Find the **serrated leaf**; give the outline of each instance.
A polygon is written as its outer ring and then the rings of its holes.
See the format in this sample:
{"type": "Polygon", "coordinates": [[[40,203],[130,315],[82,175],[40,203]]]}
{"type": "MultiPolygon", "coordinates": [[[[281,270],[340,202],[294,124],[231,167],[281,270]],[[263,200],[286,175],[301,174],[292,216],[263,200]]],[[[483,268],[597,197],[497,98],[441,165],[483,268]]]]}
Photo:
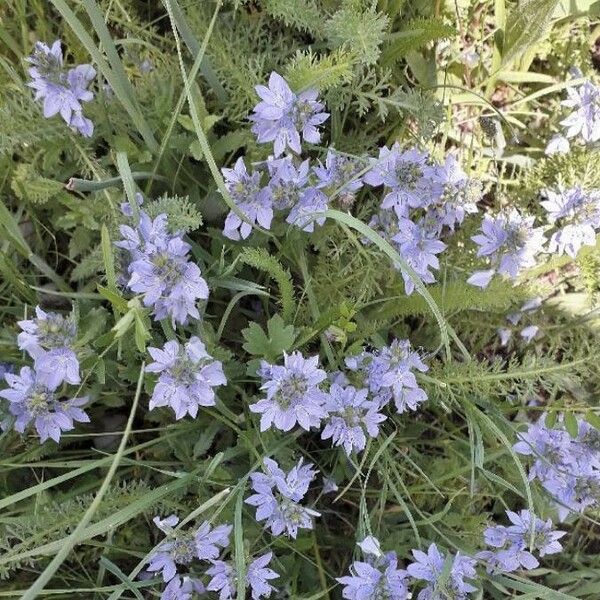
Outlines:
{"type": "Polygon", "coordinates": [[[250,323],[249,327],[241,331],[246,342],[242,346],[249,354],[262,357],[271,362],[275,362],[283,353],[291,348],[296,337],[295,328],[291,325],[286,326],[281,316],[277,314],[268,321],[267,326],[267,334],[257,323],[250,323]]]}

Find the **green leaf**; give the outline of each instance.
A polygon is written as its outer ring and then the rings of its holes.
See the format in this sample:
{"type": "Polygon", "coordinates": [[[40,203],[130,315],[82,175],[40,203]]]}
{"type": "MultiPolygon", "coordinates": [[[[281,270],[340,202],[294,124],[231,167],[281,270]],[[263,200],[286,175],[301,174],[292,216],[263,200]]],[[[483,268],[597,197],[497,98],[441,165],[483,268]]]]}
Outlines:
{"type": "Polygon", "coordinates": [[[600,416],[591,411],[590,411],[586,413],[585,420],[592,426],[600,431],[600,416]]]}
{"type": "Polygon", "coordinates": [[[243,348],[250,354],[263,357],[270,362],[274,362],[281,356],[283,352],[290,349],[296,337],[295,328],[291,325],[286,326],[280,315],[276,315],[267,322],[267,335],[257,323],[250,323],[248,328],[242,330],[242,334],[247,343],[243,343],[243,348]]]}
{"type": "Polygon", "coordinates": [[[521,55],[549,31],[553,13],[560,0],[522,0],[516,8],[512,10],[507,19],[502,52],[502,65],[505,65],[521,55]]]}
{"type": "Polygon", "coordinates": [[[572,412],[565,412],[563,416],[564,416],[564,421],[566,430],[572,438],[576,438],[578,435],[578,423],[576,418],[572,412]]]}

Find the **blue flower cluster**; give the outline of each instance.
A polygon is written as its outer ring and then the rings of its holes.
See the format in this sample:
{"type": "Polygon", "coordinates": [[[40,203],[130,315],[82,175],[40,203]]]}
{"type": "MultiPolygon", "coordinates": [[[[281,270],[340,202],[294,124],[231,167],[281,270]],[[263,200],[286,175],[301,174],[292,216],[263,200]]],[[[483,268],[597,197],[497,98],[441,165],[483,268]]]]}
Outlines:
{"type": "Polygon", "coordinates": [[[321,439],[331,439],[334,445],[343,447],[347,454],[364,450],[368,437],[377,437],[380,423],[387,419],[380,411],[393,399],[398,413],[417,409],[419,405],[427,399],[427,394],[418,384],[414,371],[424,372],[428,370],[417,352],[413,351],[408,340],[394,340],[389,346],[373,351],[364,351],[360,355],[346,358],[347,374],[339,372],[332,374],[332,379],[328,392],[323,387],[327,382],[327,373],[318,367],[318,356],[305,359],[297,350],[290,355],[284,354],[284,366],[273,365],[263,361],[258,373],[263,382],[261,388],[265,393],[265,397],[249,406],[250,411],[261,415],[260,424],[261,432],[273,427],[282,431],[289,431],[298,424],[306,431],[324,424],[321,439]]]}
{"type": "MultiPolygon", "coordinates": [[[[222,553],[228,548],[232,525],[226,524],[213,527],[206,521],[195,529],[184,531],[175,528],[179,522],[177,515],[171,515],[163,520],[156,516],[153,520],[157,527],[166,535],[166,539],[158,544],[147,560],[149,573],[160,573],[167,584],[161,596],[161,600],[189,600],[194,593],[202,594],[208,591],[218,592],[220,600],[233,600],[236,595],[237,578],[234,567],[229,562],[222,559],[222,553]],[[210,578],[205,586],[199,578],[180,573],[182,568],[186,569],[196,560],[211,564],[204,573],[210,578]]],[[[248,566],[246,580],[252,595],[252,600],[269,597],[274,589],[268,581],[280,576],[267,566],[272,558],[272,553],[267,553],[253,560],[248,566]]]]}
{"type": "Polygon", "coordinates": [[[312,466],[303,464],[302,460],[286,474],[274,459],[264,458],[263,463],[264,473],[256,472],[251,474],[252,488],[256,492],[245,500],[247,504],[256,507],[256,521],[265,521],[265,527],[269,528],[272,534],[277,536],[285,533],[295,539],[299,529],[313,529],[313,517],[319,517],[321,513],[300,504],[308,491],[309,485],[316,473],[312,466]]]}
{"type": "Polygon", "coordinates": [[[93,124],[91,120],[83,116],[83,108],[81,102],[87,102],[93,99],[93,93],[87,89],[97,72],[90,64],[83,64],[67,70],[63,64],[63,58],[60,40],[56,40],[50,47],[40,41],[36,43],[32,54],[27,60],[32,66],[28,69],[31,81],[28,85],[35,90],[35,100],[43,100],[43,114],[47,119],[59,113],[70,128],[89,138],[93,132],[93,124]]]}
{"type": "MultiPolygon", "coordinates": [[[[506,319],[512,326],[516,327],[520,323],[523,316],[533,314],[540,308],[542,301],[541,297],[536,297],[525,302],[521,307],[519,311],[507,315],[506,319]]],[[[520,337],[527,343],[531,342],[538,334],[540,330],[539,326],[535,325],[529,325],[524,327],[520,331],[520,337]]],[[[513,335],[512,329],[506,327],[498,329],[498,335],[502,346],[506,346],[513,335]]]]}
{"type": "Polygon", "coordinates": [[[564,129],[564,134],[557,134],[552,137],[545,150],[546,154],[566,153],[570,151],[570,140],[579,137],[584,144],[590,144],[600,140],[600,89],[588,80],[579,85],[572,85],[567,88],[567,99],[563,101],[562,105],[571,109],[571,114],[561,121],[561,125],[564,129]]]}
{"type": "Polygon", "coordinates": [[[529,570],[539,567],[539,561],[532,553],[530,549],[538,553],[540,557],[561,552],[562,547],[558,540],[567,532],[554,530],[552,520],[543,521],[535,516],[528,510],[523,510],[518,513],[511,511],[505,511],[511,523],[511,526],[495,525],[484,530],[484,539],[486,544],[494,549],[481,552],[476,556],[486,562],[488,573],[512,572],[521,568],[529,570]],[[529,543],[533,530],[533,547],[529,549],[529,543]]]}
{"type": "Polygon", "coordinates": [[[154,360],[146,368],[146,372],[159,373],[159,378],[152,395],[149,406],[150,410],[156,407],[167,406],[171,407],[175,413],[176,421],[188,414],[192,417],[196,418],[199,406],[212,406],[216,404],[213,388],[227,383],[222,367],[222,363],[213,359],[206,351],[205,346],[198,337],[194,336],[183,346],[176,341],[168,341],[162,349],[149,347],[148,351],[154,360]]]}
{"type": "MultiPolygon", "coordinates": [[[[153,308],[153,314],[156,320],[170,318],[174,327],[176,323],[185,325],[190,317],[194,319],[201,318],[195,303],[200,299],[207,300],[209,293],[208,287],[197,264],[189,260],[190,245],[184,241],[181,234],[168,232],[167,214],[160,214],[153,221],[144,210],[139,210],[139,222],[132,226],[120,225],[120,231],[124,239],[114,243],[116,246],[127,251],[130,258],[128,266],[129,279],[126,284],[131,291],[142,295],[144,305],[153,308]]],[[[128,216],[132,215],[131,207],[124,205],[123,212],[128,216]]]]}
{"type": "Polygon", "coordinates": [[[13,418],[4,420],[0,425],[5,430],[13,426],[17,432],[22,433],[33,423],[42,444],[49,438],[59,443],[62,432],[72,430],[75,422],[89,422],[89,416],[80,408],[88,403],[88,397],[74,398],[66,400],[62,398],[62,384],[79,384],[81,380],[79,362],[74,349],[77,332],[76,324],[72,314],[66,317],[57,313],[43,311],[38,305],[36,309],[36,318],[19,321],[18,324],[22,330],[17,339],[19,348],[27,352],[34,362],[33,369],[27,366],[22,367],[18,375],[10,372],[4,372],[4,378],[10,387],[0,391],[0,396],[9,402],[8,409],[13,418]]]}
{"type": "Polygon", "coordinates": [[[600,190],[584,190],[578,186],[573,188],[552,190],[543,190],[542,195],[545,199],[540,203],[547,212],[549,222],[556,225],[556,230],[552,235],[549,242],[548,251],[560,255],[567,254],[575,259],[582,246],[596,246],[596,234],[600,228],[600,190]]]}
{"type": "Polygon", "coordinates": [[[578,435],[574,438],[567,432],[562,421],[554,428],[547,427],[545,414],[535,423],[530,424],[527,431],[519,434],[519,440],[514,446],[515,452],[535,458],[528,474],[531,480],[537,479],[551,496],[556,505],[559,518],[562,522],[570,513],[582,513],[587,507],[596,506],[600,503],[600,431],[578,418],[578,435]]]}

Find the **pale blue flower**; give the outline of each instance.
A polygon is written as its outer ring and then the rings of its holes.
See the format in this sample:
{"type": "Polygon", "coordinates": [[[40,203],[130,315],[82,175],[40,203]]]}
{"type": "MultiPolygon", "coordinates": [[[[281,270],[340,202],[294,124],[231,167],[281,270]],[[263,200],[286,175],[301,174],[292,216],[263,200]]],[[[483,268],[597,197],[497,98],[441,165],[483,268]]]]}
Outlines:
{"type": "Polygon", "coordinates": [[[214,387],[227,384],[220,361],[215,360],[207,353],[204,345],[198,337],[192,336],[188,342],[183,346],[176,341],[168,341],[162,349],[149,347],[148,350],[154,361],[146,367],[146,371],[160,374],[158,381],[154,389],[149,405],[150,410],[163,406],[169,406],[174,410],[176,419],[182,418],[187,414],[195,418],[200,406],[215,406],[215,396],[214,387]]]}
{"type": "Polygon", "coordinates": [[[379,403],[367,399],[369,389],[358,390],[352,386],[344,387],[333,384],[327,397],[324,407],[328,414],[321,435],[321,439],[332,439],[334,446],[342,446],[347,454],[364,450],[367,440],[367,436],[374,439],[379,433],[379,424],[387,418],[379,412],[379,403]]]}
{"type": "Polygon", "coordinates": [[[578,86],[571,86],[567,88],[568,98],[561,104],[574,110],[568,117],[561,121],[561,125],[566,128],[565,137],[572,138],[580,135],[584,142],[588,143],[600,140],[600,90],[593,84],[589,81],[585,81],[584,83],[578,86]]]}
{"type": "Polygon", "coordinates": [[[274,153],[276,158],[281,155],[287,147],[297,154],[301,153],[301,134],[304,141],[315,144],[320,141],[320,134],[317,128],[329,117],[328,113],[323,112],[324,105],[317,101],[318,92],[314,90],[308,90],[297,95],[293,93],[285,79],[275,72],[271,72],[268,88],[259,84],[255,89],[261,100],[256,106],[250,120],[254,122],[252,130],[256,135],[259,143],[274,142],[274,153]]]}
{"type": "Polygon", "coordinates": [[[45,377],[40,377],[35,371],[28,367],[23,367],[18,375],[7,372],[4,377],[10,387],[0,391],[0,397],[4,398],[9,401],[8,410],[15,417],[14,428],[18,433],[24,433],[27,427],[33,423],[42,443],[50,438],[58,443],[63,432],[74,429],[74,422],[89,422],[89,416],[80,408],[89,402],[87,397],[78,398],[67,400],[61,400],[56,392],[56,386],[49,383],[45,377]]]}
{"type": "Polygon", "coordinates": [[[284,366],[272,365],[263,361],[259,373],[263,381],[261,388],[266,392],[266,397],[248,407],[252,412],[261,414],[260,428],[262,432],[274,427],[282,431],[289,431],[298,423],[302,428],[308,431],[311,427],[318,427],[326,414],[323,404],[325,400],[325,395],[318,386],[326,379],[326,372],[318,368],[319,356],[306,359],[297,351],[289,355],[284,353],[284,366]]]}

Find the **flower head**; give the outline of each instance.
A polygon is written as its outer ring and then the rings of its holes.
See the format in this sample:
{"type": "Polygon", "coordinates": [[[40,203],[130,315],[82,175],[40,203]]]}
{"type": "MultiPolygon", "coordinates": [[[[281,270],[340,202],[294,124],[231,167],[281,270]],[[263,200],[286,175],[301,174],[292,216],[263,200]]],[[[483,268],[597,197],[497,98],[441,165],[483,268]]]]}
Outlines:
{"type": "Polygon", "coordinates": [[[19,348],[28,352],[35,362],[35,368],[39,377],[45,378],[46,383],[54,389],[64,381],[73,384],[80,384],[79,362],[73,347],[77,332],[76,324],[72,315],[65,317],[60,314],[52,312],[47,313],[37,306],[36,310],[36,318],[17,322],[22,331],[18,336],[17,341],[19,348]]]}
{"type": "Polygon", "coordinates": [[[551,237],[548,250],[559,255],[566,253],[574,259],[583,245],[594,246],[596,242],[596,233],[600,228],[600,190],[585,191],[579,187],[566,189],[560,188],[556,191],[550,190],[544,190],[545,200],[540,203],[547,210],[549,222],[557,224],[558,229],[551,237]]]}
{"type": "Polygon", "coordinates": [[[175,341],[168,341],[162,349],[149,347],[148,350],[154,360],[146,368],[146,372],[160,373],[158,381],[149,404],[150,410],[162,406],[169,406],[174,410],[176,419],[182,418],[187,414],[196,418],[199,406],[215,406],[215,400],[214,387],[226,384],[226,379],[222,369],[222,363],[213,359],[206,351],[205,347],[199,338],[193,336],[184,346],[175,341]]]}
{"type": "Polygon", "coordinates": [[[325,403],[325,409],[328,413],[326,424],[321,434],[321,439],[332,439],[333,445],[342,446],[348,455],[364,449],[367,441],[367,436],[374,438],[379,434],[379,424],[387,418],[379,412],[379,406],[377,402],[367,400],[369,389],[356,390],[353,386],[343,387],[333,383],[325,403]]]}
{"type": "Polygon", "coordinates": [[[425,372],[428,368],[421,359],[418,353],[412,350],[409,340],[395,340],[388,346],[373,352],[364,352],[357,356],[346,358],[346,364],[349,369],[361,375],[363,383],[369,390],[375,400],[381,406],[388,403],[393,397],[398,412],[402,413],[407,410],[416,410],[420,404],[427,399],[427,394],[420,388],[414,374],[414,370],[425,372]]]}
{"type": "MultiPolygon", "coordinates": [[[[250,588],[252,600],[259,600],[262,598],[269,598],[275,589],[268,581],[280,577],[277,573],[267,566],[272,558],[273,554],[269,552],[253,560],[248,566],[246,577],[246,583],[250,588]]],[[[206,590],[219,592],[219,600],[233,600],[237,594],[237,588],[236,588],[238,577],[234,566],[224,561],[213,561],[213,565],[205,572],[212,577],[206,590]]]]}
{"type": "Polygon", "coordinates": [[[68,70],[64,69],[61,43],[58,39],[49,47],[40,41],[36,43],[32,54],[27,60],[32,66],[28,69],[31,80],[27,85],[36,91],[35,100],[43,100],[43,113],[45,118],[49,118],[57,114],[74,130],[87,137],[91,136],[93,132],[93,123],[83,116],[81,102],[86,102],[93,99],[93,93],[87,89],[96,73],[92,66],[87,64],[77,66],[68,70]]]}
{"type": "Polygon", "coordinates": [[[284,353],[284,366],[272,365],[263,361],[260,372],[263,383],[261,387],[266,393],[266,397],[249,406],[250,411],[261,414],[261,431],[265,431],[273,426],[283,431],[289,431],[298,423],[302,428],[308,431],[312,426],[319,426],[322,418],[326,417],[326,412],[323,406],[325,395],[319,388],[319,384],[326,379],[326,372],[318,368],[318,356],[306,359],[297,351],[289,355],[284,353]]]}
{"type": "Polygon", "coordinates": [[[378,540],[371,536],[359,544],[366,557],[366,561],[355,561],[350,568],[350,575],[338,578],[337,581],[344,585],[341,596],[348,600],[408,600],[411,596],[408,589],[407,580],[407,571],[397,568],[397,557],[395,552],[382,553],[380,548],[378,540]]]}
{"type": "Polygon", "coordinates": [[[257,507],[256,518],[259,522],[265,520],[273,535],[280,535],[284,532],[295,539],[297,535],[298,529],[313,529],[313,517],[321,516],[318,512],[305,507],[300,504],[308,490],[309,484],[317,473],[308,465],[303,465],[302,460],[287,474],[280,469],[278,464],[272,459],[264,458],[264,472],[251,474],[252,488],[256,492],[244,501],[248,504],[257,507]]]}
{"type": "Polygon", "coordinates": [[[47,379],[28,367],[23,367],[18,375],[9,373],[5,374],[5,379],[10,387],[0,391],[0,396],[9,401],[9,411],[15,418],[14,429],[22,434],[28,426],[33,423],[42,443],[50,438],[59,443],[62,432],[72,430],[75,422],[89,422],[89,417],[80,407],[87,404],[89,398],[85,397],[68,400],[60,400],[56,392],[56,386],[49,383],[47,379]]]}
{"type": "Polygon", "coordinates": [[[231,211],[226,218],[223,234],[232,240],[246,239],[252,231],[252,223],[257,223],[266,229],[270,228],[273,215],[273,206],[267,189],[260,186],[261,172],[248,173],[242,157],[236,161],[233,169],[227,168],[222,169],[226,187],[240,211],[247,217],[247,221],[242,220],[235,212],[231,211]]]}
{"type": "Polygon", "coordinates": [[[558,540],[566,534],[561,531],[555,531],[551,520],[543,521],[533,515],[527,510],[523,510],[518,513],[507,511],[507,515],[512,524],[511,526],[495,525],[487,528],[484,533],[484,539],[487,545],[495,549],[481,552],[477,557],[486,560],[488,572],[512,572],[522,567],[526,569],[533,569],[540,565],[533,552],[538,553],[540,557],[560,552],[562,547],[558,540]],[[531,535],[533,525],[533,545],[530,549],[529,543],[531,535]]]}
{"type": "Polygon", "coordinates": [[[424,208],[435,202],[443,191],[443,187],[436,168],[430,164],[428,154],[412,149],[402,152],[397,142],[389,150],[386,146],[380,149],[379,158],[371,160],[373,168],[363,176],[363,180],[370,185],[375,186],[384,185],[387,190],[380,207],[388,209],[393,208],[399,217],[408,217],[409,209],[419,207],[424,208]]]}
{"type": "Polygon", "coordinates": [[[127,285],[131,291],[142,294],[144,306],[153,306],[153,315],[157,321],[170,317],[173,324],[186,324],[190,317],[199,319],[200,315],[196,307],[197,299],[208,299],[208,287],[197,264],[189,260],[190,245],[182,239],[181,234],[170,234],[167,229],[167,216],[162,214],[152,220],[144,211],[140,211],[140,221],[136,228],[124,225],[119,228],[125,239],[115,242],[117,246],[129,251],[132,259],[128,267],[129,277],[127,285]]]}
{"type": "Polygon", "coordinates": [[[419,592],[418,600],[465,600],[469,594],[478,589],[464,580],[475,578],[475,560],[457,553],[454,557],[447,577],[442,577],[448,557],[441,553],[435,544],[430,544],[427,553],[417,550],[412,551],[415,561],[406,567],[408,574],[415,579],[427,582],[426,587],[419,592]]]}
{"type": "Polygon", "coordinates": [[[588,143],[600,140],[600,90],[588,80],[579,86],[571,86],[567,88],[568,98],[562,102],[563,106],[572,108],[573,112],[561,122],[561,125],[566,128],[565,137],[572,138],[580,135],[584,142],[588,143]]]}
{"type": "Polygon", "coordinates": [[[229,546],[229,536],[232,529],[231,525],[223,525],[213,528],[205,521],[195,530],[182,531],[173,529],[179,522],[179,518],[174,514],[164,519],[160,519],[157,515],[153,520],[155,524],[167,537],[162,541],[148,559],[149,564],[147,570],[151,572],[161,572],[164,582],[169,582],[176,576],[179,566],[188,566],[195,558],[211,562],[219,557],[220,549],[229,546]]]}
{"type": "Polygon", "coordinates": [[[192,600],[193,594],[202,594],[206,592],[204,585],[199,580],[186,577],[182,577],[176,576],[169,581],[161,595],[160,600],[192,600]]]}
{"type": "Polygon", "coordinates": [[[534,266],[536,255],[543,250],[545,239],[542,229],[533,227],[535,217],[523,217],[515,208],[500,214],[496,217],[485,215],[481,227],[481,234],[475,235],[472,239],[479,247],[477,256],[483,256],[490,257],[493,269],[486,271],[478,271],[469,278],[467,282],[480,287],[487,287],[491,278],[495,272],[506,275],[512,279],[516,278],[522,270],[534,266]]]}
{"type": "Polygon", "coordinates": [[[315,223],[322,226],[325,221],[325,217],[323,213],[328,210],[328,200],[324,193],[313,187],[308,187],[303,191],[295,205],[294,205],[285,221],[296,226],[306,232],[312,233],[314,230],[315,223]]]}
{"type": "Polygon", "coordinates": [[[259,84],[255,89],[261,100],[256,106],[250,120],[254,122],[252,129],[256,136],[259,143],[274,142],[274,153],[276,157],[280,156],[288,146],[296,154],[301,154],[301,134],[304,141],[317,144],[320,140],[320,134],[317,128],[329,117],[328,113],[323,112],[324,105],[317,101],[318,94],[316,90],[309,90],[296,95],[291,89],[285,79],[275,72],[271,72],[268,87],[259,84]]]}

